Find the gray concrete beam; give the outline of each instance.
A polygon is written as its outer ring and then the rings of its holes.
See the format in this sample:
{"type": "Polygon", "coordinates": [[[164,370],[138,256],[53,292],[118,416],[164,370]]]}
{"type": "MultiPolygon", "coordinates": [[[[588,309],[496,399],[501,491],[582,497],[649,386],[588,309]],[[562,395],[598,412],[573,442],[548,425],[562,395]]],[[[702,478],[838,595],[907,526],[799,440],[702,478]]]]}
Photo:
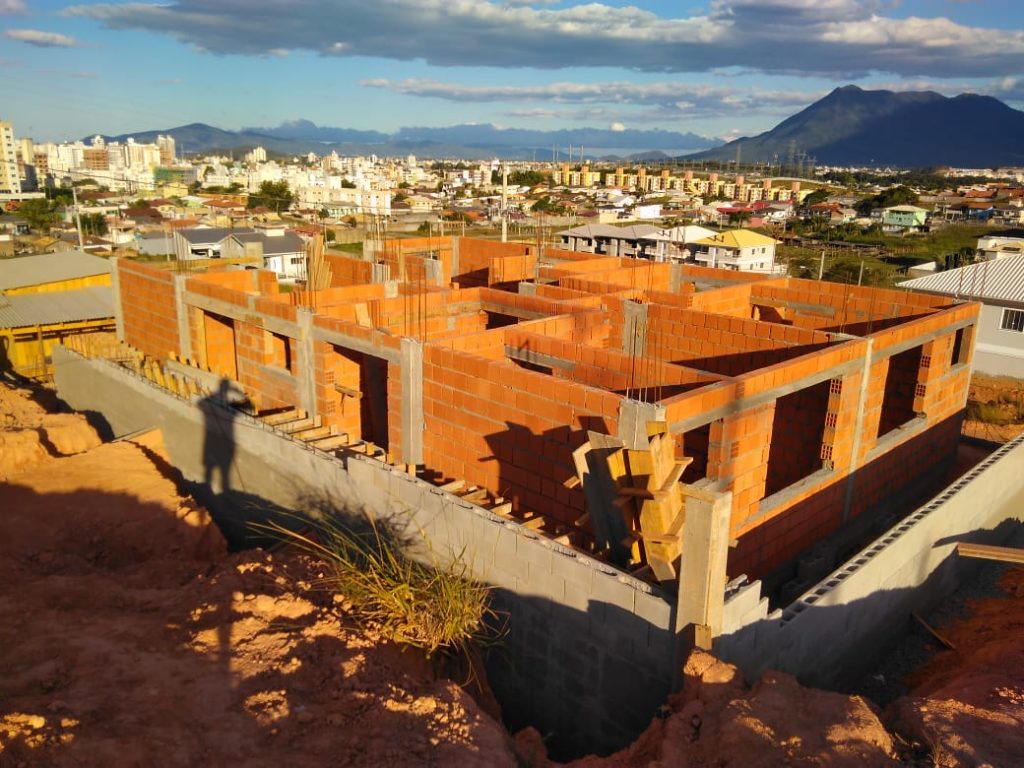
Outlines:
{"type": "Polygon", "coordinates": [[[350,337],[342,333],[315,326],[312,329],[312,340],[317,341],[323,341],[341,347],[386,360],[393,363],[400,364],[401,360],[400,352],[387,347],[379,346],[367,341],[350,337]]]}
{"type": "Polygon", "coordinates": [[[617,437],[622,440],[626,448],[639,450],[647,448],[649,444],[647,429],[647,424],[652,421],[664,421],[666,409],[658,404],[629,399],[621,399],[619,409],[618,432],[617,437]]]}

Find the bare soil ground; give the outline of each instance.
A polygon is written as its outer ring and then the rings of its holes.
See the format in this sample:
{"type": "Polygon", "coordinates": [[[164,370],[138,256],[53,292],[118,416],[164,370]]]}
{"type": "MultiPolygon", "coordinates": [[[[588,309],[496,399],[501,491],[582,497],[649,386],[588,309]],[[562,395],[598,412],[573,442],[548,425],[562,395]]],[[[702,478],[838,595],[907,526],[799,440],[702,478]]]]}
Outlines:
{"type": "MultiPolygon", "coordinates": [[[[179,493],[157,433],[103,445],[80,416],[48,413],[26,394],[0,385],[0,643],[0,766],[68,766],[550,766],[540,734],[530,728],[513,738],[473,698],[414,651],[401,650],[355,620],[344,597],[317,587],[323,570],[300,554],[254,550],[231,555],[206,511],[179,493]]],[[[743,685],[735,668],[697,652],[687,661],[685,689],[673,697],[634,744],[614,756],[577,760],[579,768],[642,766],[778,766],[989,765],[1008,768],[1024,764],[1024,569],[1005,576],[1005,594],[979,601],[968,616],[943,629],[959,650],[937,656],[914,677],[914,691],[883,713],[865,698],[803,688],[787,675],[769,672],[751,689],[743,685]]]]}
{"type": "Polygon", "coordinates": [[[514,760],[505,731],[455,683],[437,675],[421,655],[392,646],[346,616],[346,602],[316,587],[318,565],[300,556],[256,551],[228,555],[221,535],[204,510],[177,491],[162,460],[159,437],[94,446],[78,455],[57,458],[22,433],[35,434],[51,421],[33,402],[0,386],[3,449],[8,477],[0,492],[0,692],[0,766],[283,766],[358,765],[513,766],[514,760]]]}
{"type": "Polygon", "coordinates": [[[1006,442],[1024,432],[1024,381],[1005,377],[995,377],[976,373],[972,376],[968,399],[968,417],[965,421],[963,430],[964,434],[994,442],[1006,442]]]}

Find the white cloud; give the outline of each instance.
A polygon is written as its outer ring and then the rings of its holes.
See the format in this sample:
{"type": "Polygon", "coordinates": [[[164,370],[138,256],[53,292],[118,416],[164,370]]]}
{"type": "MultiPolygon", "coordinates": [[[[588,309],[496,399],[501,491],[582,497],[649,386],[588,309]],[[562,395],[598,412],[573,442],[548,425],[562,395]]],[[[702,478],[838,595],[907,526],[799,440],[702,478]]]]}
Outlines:
{"type": "Polygon", "coordinates": [[[626,126],[620,122],[614,122],[609,125],[609,130],[616,132],[623,132],[626,130],[626,126]]]}
{"type": "MultiPolygon", "coordinates": [[[[615,105],[614,119],[621,119],[625,113],[623,108],[646,107],[654,109],[643,113],[633,113],[634,118],[642,115],[647,118],[670,119],[705,117],[735,113],[739,109],[748,114],[786,114],[804,107],[824,95],[824,91],[777,90],[676,82],[635,83],[622,81],[591,83],[559,82],[541,85],[521,86],[471,86],[426,79],[393,80],[376,78],[360,81],[363,86],[385,89],[399,94],[435,98],[457,102],[530,102],[548,104],[615,105]]],[[[600,117],[597,109],[577,110],[553,110],[541,107],[547,116],[577,119],[600,117]]],[[[521,116],[531,116],[520,109],[521,116]]]]}
{"type": "Polygon", "coordinates": [[[0,0],[0,15],[27,15],[28,11],[26,6],[23,0],[0,0]]]}
{"type": "Polygon", "coordinates": [[[880,71],[900,76],[961,77],[1002,77],[1024,71],[1024,34],[1020,30],[963,26],[940,16],[900,18],[885,16],[888,4],[879,0],[714,0],[707,11],[686,16],[664,16],[632,6],[613,6],[595,2],[547,8],[547,4],[496,0],[292,0],[287,4],[274,0],[172,0],[165,4],[135,2],[72,6],[65,14],[95,19],[114,29],[143,29],[173,36],[204,51],[220,54],[261,55],[273,48],[314,51],[329,56],[358,56],[424,61],[432,65],[544,69],[622,66],[654,72],[707,72],[727,68],[770,73],[826,75],[848,79],[880,71]]]}
{"type": "Polygon", "coordinates": [[[77,43],[74,38],[62,34],[30,29],[10,29],[3,32],[6,37],[40,47],[75,47],[77,43]]]}

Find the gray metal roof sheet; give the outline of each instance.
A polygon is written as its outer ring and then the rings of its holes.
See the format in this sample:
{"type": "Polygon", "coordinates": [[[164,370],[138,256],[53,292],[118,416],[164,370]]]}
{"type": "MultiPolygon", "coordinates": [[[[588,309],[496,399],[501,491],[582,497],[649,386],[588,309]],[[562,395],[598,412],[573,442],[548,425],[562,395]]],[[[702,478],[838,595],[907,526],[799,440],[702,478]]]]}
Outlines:
{"type": "Polygon", "coordinates": [[[899,286],[913,290],[968,299],[1024,303],[1024,256],[1012,256],[978,263],[922,277],[900,282],[899,286]]]}
{"type": "Polygon", "coordinates": [[[0,296],[0,328],[12,328],[108,318],[114,318],[114,309],[112,287],[101,286],[69,291],[59,291],[10,296],[0,296]]]}
{"type": "Polygon", "coordinates": [[[0,291],[52,282],[86,277],[110,273],[111,267],[109,260],[74,249],[58,253],[44,254],[0,260],[0,291]]]}
{"type": "Polygon", "coordinates": [[[219,243],[232,235],[239,234],[250,234],[255,233],[254,229],[246,227],[235,228],[217,227],[210,227],[206,228],[192,228],[175,230],[177,234],[181,235],[184,239],[193,244],[219,243]]]}

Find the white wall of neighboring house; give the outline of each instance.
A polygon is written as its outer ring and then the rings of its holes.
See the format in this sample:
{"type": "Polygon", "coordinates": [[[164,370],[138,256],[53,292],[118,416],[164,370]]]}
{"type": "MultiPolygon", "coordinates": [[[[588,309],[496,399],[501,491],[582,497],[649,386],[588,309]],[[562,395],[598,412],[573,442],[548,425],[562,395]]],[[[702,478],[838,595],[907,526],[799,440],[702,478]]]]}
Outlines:
{"type": "Polygon", "coordinates": [[[974,358],[974,370],[991,375],[1006,376],[1024,379],[1024,306],[1014,306],[983,303],[978,326],[978,333],[974,358]]]}

